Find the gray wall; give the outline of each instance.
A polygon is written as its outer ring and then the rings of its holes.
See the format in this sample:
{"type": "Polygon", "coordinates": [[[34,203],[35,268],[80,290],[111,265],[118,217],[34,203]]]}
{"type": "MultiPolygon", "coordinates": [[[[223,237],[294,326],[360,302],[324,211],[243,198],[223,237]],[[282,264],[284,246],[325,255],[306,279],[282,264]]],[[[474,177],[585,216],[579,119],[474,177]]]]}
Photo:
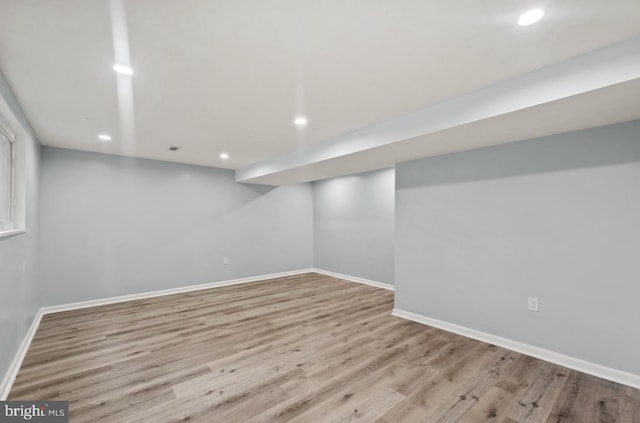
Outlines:
{"type": "Polygon", "coordinates": [[[396,169],[396,307],[408,311],[523,342],[640,375],[640,338],[638,328],[640,317],[640,120],[616,125],[400,164],[396,169]],[[527,296],[540,297],[540,313],[527,311],[527,296]]]}
{"type": "Polygon", "coordinates": [[[314,182],[314,267],[321,269],[386,283],[394,284],[394,168],[314,182]]]}
{"type": "Polygon", "coordinates": [[[128,158],[44,147],[42,154],[42,173],[41,300],[43,305],[59,304],[300,269],[313,267],[313,197],[311,184],[277,187],[252,186],[235,183],[233,171],[149,160],[128,158]],[[229,256],[230,264],[223,265],[224,256],[229,256]]]}
{"type": "Polygon", "coordinates": [[[0,72],[0,93],[22,125],[29,133],[25,143],[26,191],[26,221],[27,233],[0,238],[0,381],[2,380],[38,309],[38,218],[39,144],[3,75],[0,72]]]}

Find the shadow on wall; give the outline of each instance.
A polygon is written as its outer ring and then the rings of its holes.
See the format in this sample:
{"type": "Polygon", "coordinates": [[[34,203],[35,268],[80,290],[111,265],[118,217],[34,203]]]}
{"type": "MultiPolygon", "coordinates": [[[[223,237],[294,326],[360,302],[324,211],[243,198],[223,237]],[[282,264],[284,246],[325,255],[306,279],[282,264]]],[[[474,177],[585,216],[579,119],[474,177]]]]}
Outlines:
{"type": "Polygon", "coordinates": [[[247,188],[251,190],[260,195],[265,195],[274,190],[278,187],[277,186],[263,185],[254,184],[242,183],[238,183],[238,184],[247,188]]]}
{"type": "Polygon", "coordinates": [[[397,178],[396,185],[398,189],[452,184],[483,180],[506,178],[522,175],[562,171],[574,169],[605,166],[640,161],[640,121],[630,122],[585,130],[485,148],[426,159],[420,159],[427,165],[413,168],[407,166],[397,178]],[[615,147],[601,141],[616,138],[615,147]],[[502,163],[498,167],[488,165],[497,161],[502,163]]]}

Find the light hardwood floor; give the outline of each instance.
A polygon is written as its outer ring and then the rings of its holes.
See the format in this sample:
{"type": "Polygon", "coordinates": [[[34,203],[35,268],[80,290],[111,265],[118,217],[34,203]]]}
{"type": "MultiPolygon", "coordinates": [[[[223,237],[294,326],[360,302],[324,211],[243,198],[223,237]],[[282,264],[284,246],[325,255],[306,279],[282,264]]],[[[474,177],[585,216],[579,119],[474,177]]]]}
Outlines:
{"type": "Polygon", "coordinates": [[[338,422],[356,421],[371,422],[640,422],[640,391],[571,370],[504,349],[391,316],[393,292],[316,274],[305,275],[46,315],[42,321],[11,392],[10,399],[57,399],[70,401],[71,422],[338,422]]]}

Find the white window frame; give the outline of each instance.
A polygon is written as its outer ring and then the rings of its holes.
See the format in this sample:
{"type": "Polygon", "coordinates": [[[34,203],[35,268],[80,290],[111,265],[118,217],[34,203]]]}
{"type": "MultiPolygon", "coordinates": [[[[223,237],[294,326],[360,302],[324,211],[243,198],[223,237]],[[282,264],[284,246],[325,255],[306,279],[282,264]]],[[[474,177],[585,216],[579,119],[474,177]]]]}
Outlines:
{"type": "Polygon", "coordinates": [[[10,161],[11,173],[10,171],[9,191],[10,195],[9,214],[9,220],[4,220],[0,219],[0,232],[11,231],[16,229],[15,221],[16,209],[15,211],[16,201],[15,195],[16,189],[16,170],[15,165],[16,161],[15,156],[16,149],[15,142],[15,135],[6,122],[6,121],[0,114],[0,135],[9,142],[10,154],[11,156],[10,161]]]}
{"type": "Polygon", "coordinates": [[[20,234],[26,232],[26,150],[27,138],[31,139],[31,137],[24,129],[22,125],[4,99],[0,95],[0,126],[0,130],[4,136],[8,138],[11,144],[11,221],[0,221],[0,238],[20,234]]]}

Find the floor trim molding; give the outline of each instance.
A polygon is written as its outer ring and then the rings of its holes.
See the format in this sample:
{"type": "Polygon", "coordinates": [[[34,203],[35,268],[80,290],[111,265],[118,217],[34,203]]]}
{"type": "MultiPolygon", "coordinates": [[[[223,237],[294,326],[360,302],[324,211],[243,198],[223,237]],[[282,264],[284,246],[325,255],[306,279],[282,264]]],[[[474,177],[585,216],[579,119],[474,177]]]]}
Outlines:
{"type": "Polygon", "coordinates": [[[25,335],[22,342],[15,355],[0,385],[0,401],[4,401],[6,400],[15,380],[19,370],[21,367],[28,350],[41,321],[43,314],[42,310],[39,309],[32,321],[30,326],[25,335]]]}
{"type": "Polygon", "coordinates": [[[256,276],[202,284],[167,289],[127,295],[92,300],[52,306],[46,306],[41,308],[44,314],[54,313],[117,303],[163,296],[190,292],[226,286],[262,281],[281,277],[292,276],[311,272],[314,270],[311,268],[256,276]]]}
{"type": "Polygon", "coordinates": [[[423,324],[501,347],[575,370],[635,388],[640,390],[640,376],[573,357],[542,348],[504,338],[494,335],[421,315],[400,309],[394,307],[392,315],[423,324]]]}
{"type": "Polygon", "coordinates": [[[321,269],[314,268],[310,271],[328,276],[330,276],[350,281],[365,284],[379,288],[394,291],[394,285],[367,279],[349,275],[342,274],[321,269]]]}
{"type": "Polygon", "coordinates": [[[202,290],[219,287],[262,281],[282,277],[310,273],[314,271],[312,268],[290,271],[209,283],[134,294],[86,301],[52,306],[47,306],[39,308],[19,348],[0,385],[0,401],[6,400],[32,341],[41,321],[43,316],[47,314],[118,303],[123,302],[202,290]]]}
{"type": "MultiPolygon", "coordinates": [[[[394,286],[389,284],[314,268],[291,271],[182,287],[73,303],[53,306],[41,307],[36,314],[0,385],[0,400],[6,400],[43,316],[47,314],[135,300],[189,292],[219,287],[248,283],[313,272],[346,280],[394,291],[394,286]]],[[[602,378],[640,389],[640,376],[555,352],[476,330],[431,318],[394,307],[392,315],[451,332],[467,337],[492,344],[602,378]]]]}

